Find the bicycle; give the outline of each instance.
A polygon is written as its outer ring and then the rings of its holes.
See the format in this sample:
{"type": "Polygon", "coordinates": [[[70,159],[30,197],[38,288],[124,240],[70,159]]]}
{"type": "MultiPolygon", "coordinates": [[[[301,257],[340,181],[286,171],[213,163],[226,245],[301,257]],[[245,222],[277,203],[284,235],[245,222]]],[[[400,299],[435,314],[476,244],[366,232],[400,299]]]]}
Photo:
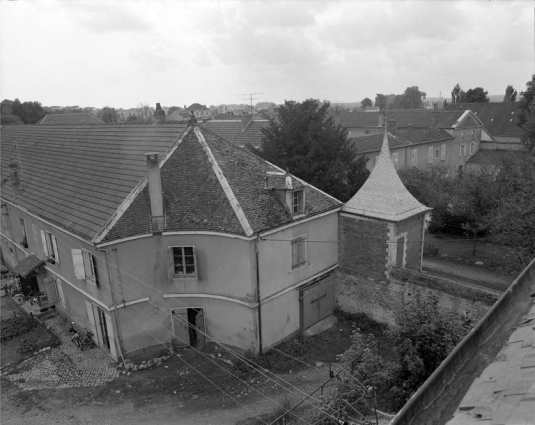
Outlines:
{"type": "Polygon", "coordinates": [[[85,333],[84,337],[77,331],[75,331],[73,336],[71,339],[78,347],[81,351],[85,350],[86,348],[90,349],[94,347],[93,337],[93,333],[85,328],[84,327],[85,333]]]}

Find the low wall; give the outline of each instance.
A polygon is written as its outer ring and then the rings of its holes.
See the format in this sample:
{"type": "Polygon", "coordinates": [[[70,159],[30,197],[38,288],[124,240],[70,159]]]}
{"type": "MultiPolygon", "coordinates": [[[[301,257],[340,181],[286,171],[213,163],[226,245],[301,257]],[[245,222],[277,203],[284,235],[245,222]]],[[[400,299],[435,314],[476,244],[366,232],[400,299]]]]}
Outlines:
{"type": "Polygon", "coordinates": [[[456,375],[468,359],[472,357],[482,344],[486,342],[500,327],[500,326],[509,316],[515,312],[515,308],[522,301],[530,300],[529,295],[535,290],[535,258],[502,295],[482,319],[463,339],[398,413],[389,425],[409,425],[423,423],[419,416],[426,411],[433,410],[433,405],[441,396],[451,382],[455,379],[456,375]]]}
{"type": "Polygon", "coordinates": [[[414,271],[394,267],[391,272],[389,281],[381,280],[363,276],[346,269],[339,269],[336,286],[338,307],[347,312],[363,312],[376,320],[390,325],[394,323],[395,312],[399,310],[412,298],[419,294],[424,300],[434,295],[438,300],[438,310],[446,313],[454,311],[462,315],[467,313],[479,321],[500,296],[498,294],[459,284],[437,277],[414,271]]]}

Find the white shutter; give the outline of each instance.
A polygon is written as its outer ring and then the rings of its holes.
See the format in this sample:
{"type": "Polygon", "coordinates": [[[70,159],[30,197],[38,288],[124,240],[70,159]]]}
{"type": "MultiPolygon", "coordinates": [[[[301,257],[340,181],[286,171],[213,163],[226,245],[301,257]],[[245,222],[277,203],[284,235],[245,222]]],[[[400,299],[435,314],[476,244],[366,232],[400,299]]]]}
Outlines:
{"type": "Polygon", "coordinates": [[[86,279],[84,264],[83,251],[80,249],[71,249],[72,253],[74,270],[76,278],[77,279],[86,279]]]}
{"type": "Polygon", "coordinates": [[[113,323],[109,314],[105,313],[104,313],[108,335],[108,337],[110,345],[110,351],[111,357],[115,360],[117,360],[117,353],[115,336],[114,332],[113,323]]]}
{"type": "Polygon", "coordinates": [[[433,147],[431,146],[429,147],[428,148],[428,163],[432,163],[433,161],[433,147]]]}
{"type": "Polygon", "coordinates": [[[41,237],[43,248],[43,253],[48,257],[50,256],[50,252],[49,254],[46,238],[46,235],[44,231],[42,230],[39,232],[41,233],[41,237]]]}
{"type": "Polygon", "coordinates": [[[446,144],[442,144],[441,147],[441,152],[440,156],[441,155],[440,159],[443,160],[447,159],[446,158],[446,144]]]}
{"type": "Polygon", "coordinates": [[[173,249],[174,248],[170,247],[167,252],[167,262],[168,278],[169,282],[172,282],[174,277],[174,270],[175,272],[174,266],[173,249]]]}
{"type": "Polygon", "coordinates": [[[93,258],[92,254],[86,250],[82,250],[83,257],[84,263],[84,267],[86,278],[87,279],[92,283],[96,284],[95,273],[93,258]]]}
{"type": "Polygon", "coordinates": [[[193,248],[194,263],[195,269],[195,273],[197,280],[200,280],[200,275],[198,266],[199,266],[197,261],[196,250],[194,246],[193,248]]]}
{"type": "Polygon", "coordinates": [[[93,306],[90,302],[86,301],[85,300],[87,310],[89,323],[91,332],[93,333],[93,339],[96,343],[97,341],[97,332],[96,323],[94,315],[93,306]]]}
{"type": "Polygon", "coordinates": [[[52,243],[52,246],[54,254],[55,261],[58,263],[60,262],[59,259],[59,253],[58,251],[56,238],[54,235],[50,235],[52,243]]]}
{"type": "Polygon", "coordinates": [[[60,304],[65,310],[66,306],[63,290],[62,286],[61,281],[59,278],[55,278],[56,288],[58,293],[60,304]]]}

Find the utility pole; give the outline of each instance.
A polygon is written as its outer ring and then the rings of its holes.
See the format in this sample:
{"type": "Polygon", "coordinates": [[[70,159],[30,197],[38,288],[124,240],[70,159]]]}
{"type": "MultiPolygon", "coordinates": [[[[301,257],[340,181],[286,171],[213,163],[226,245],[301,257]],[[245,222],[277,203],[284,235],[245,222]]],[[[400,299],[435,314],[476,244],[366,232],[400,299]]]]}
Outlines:
{"type": "Polygon", "coordinates": [[[249,99],[250,100],[251,116],[253,107],[252,105],[253,99],[260,99],[257,97],[252,97],[255,95],[265,94],[262,92],[258,92],[256,93],[251,93],[239,94],[242,96],[247,96],[247,97],[243,99],[245,100],[249,99]]]}

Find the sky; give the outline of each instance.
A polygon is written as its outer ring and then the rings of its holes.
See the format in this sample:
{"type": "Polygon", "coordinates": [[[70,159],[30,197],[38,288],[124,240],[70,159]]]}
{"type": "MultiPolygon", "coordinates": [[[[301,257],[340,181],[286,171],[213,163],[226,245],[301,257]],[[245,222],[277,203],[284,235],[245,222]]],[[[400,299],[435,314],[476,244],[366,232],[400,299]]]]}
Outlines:
{"type": "Polygon", "coordinates": [[[166,106],[182,106],[197,102],[208,105],[249,103],[249,94],[253,93],[254,102],[276,102],[312,98],[334,102],[359,102],[366,97],[374,100],[376,93],[401,94],[408,86],[417,86],[430,97],[450,97],[453,86],[458,83],[464,90],[481,86],[492,95],[504,94],[509,83],[520,92],[535,71],[534,44],[535,3],[531,1],[368,1],[361,0],[264,1],[192,1],[65,0],[61,1],[0,0],[0,98],[40,102],[45,106],[82,106],[128,108],[144,103],[166,106]]]}

